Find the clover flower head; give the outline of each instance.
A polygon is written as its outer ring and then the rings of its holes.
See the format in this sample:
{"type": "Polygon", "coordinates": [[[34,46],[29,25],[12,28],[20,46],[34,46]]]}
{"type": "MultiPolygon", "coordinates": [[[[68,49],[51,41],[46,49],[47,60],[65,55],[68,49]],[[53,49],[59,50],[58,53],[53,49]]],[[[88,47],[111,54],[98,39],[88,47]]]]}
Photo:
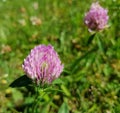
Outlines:
{"type": "Polygon", "coordinates": [[[103,7],[100,6],[98,2],[92,4],[90,9],[89,12],[86,13],[84,21],[86,25],[89,29],[91,31],[98,31],[104,29],[107,25],[109,17],[107,13],[108,13],[108,10],[103,8],[103,7]]]}
{"type": "Polygon", "coordinates": [[[59,77],[61,73],[63,70],[63,64],[61,64],[61,62],[57,53],[51,45],[45,46],[47,45],[39,45],[37,46],[31,50],[30,54],[25,58],[27,59],[24,59],[24,63],[23,63],[22,67],[28,77],[30,78],[38,84],[41,83],[41,84],[45,84],[45,83],[49,84],[54,80],[59,77]]]}

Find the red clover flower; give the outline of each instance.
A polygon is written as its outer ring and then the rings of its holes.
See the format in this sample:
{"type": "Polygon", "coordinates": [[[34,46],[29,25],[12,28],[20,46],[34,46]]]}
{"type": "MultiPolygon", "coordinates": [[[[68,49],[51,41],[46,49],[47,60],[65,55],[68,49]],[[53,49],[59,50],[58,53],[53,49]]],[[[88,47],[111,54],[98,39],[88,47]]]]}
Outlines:
{"type": "Polygon", "coordinates": [[[41,84],[45,84],[45,83],[49,84],[54,80],[59,77],[61,73],[63,70],[63,64],[61,64],[61,62],[57,53],[51,45],[46,46],[44,45],[39,45],[37,46],[31,50],[30,54],[28,55],[26,59],[24,59],[24,63],[23,63],[22,67],[29,78],[30,78],[38,84],[41,83],[41,84]]]}
{"type": "Polygon", "coordinates": [[[109,17],[107,13],[108,13],[108,10],[107,10],[100,6],[98,2],[92,4],[90,9],[89,12],[86,13],[84,21],[86,25],[87,27],[88,25],[89,30],[92,31],[98,31],[104,29],[106,27],[109,17]]]}

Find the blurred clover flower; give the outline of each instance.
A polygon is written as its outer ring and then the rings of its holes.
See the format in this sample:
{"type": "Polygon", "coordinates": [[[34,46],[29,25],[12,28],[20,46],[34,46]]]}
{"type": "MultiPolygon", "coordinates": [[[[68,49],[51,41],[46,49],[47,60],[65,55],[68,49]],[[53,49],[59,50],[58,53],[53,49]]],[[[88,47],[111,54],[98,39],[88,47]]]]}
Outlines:
{"type": "Polygon", "coordinates": [[[59,77],[61,73],[63,70],[63,64],[61,64],[61,62],[57,53],[51,45],[46,46],[44,45],[39,45],[37,46],[31,50],[30,54],[28,55],[26,59],[24,59],[24,63],[23,63],[22,67],[29,78],[30,78],[38,84],[40,83],[43,84],[47,84],[45,83],[49,84],[54,80],[59,77]]]}
{"type": "Polygon", "coordinates": [[[38,26],[42,24],[42,23],[41,19],[35,16],[31,16],[33,17],[30,17],[30,22],[31,20],[32,25],[38,26]]]}
{"type": "Polygon", "coordinates": [[[91,31],[98,31],[104,29],[106,27],[109,17],[107,13],[108,13],[108,10],[105,9],[100,6],[98,2],[92,4],[90,9],[89,12],[86,13],[84,21],[87,26],[88,26],[90,32],[91,31]]]}

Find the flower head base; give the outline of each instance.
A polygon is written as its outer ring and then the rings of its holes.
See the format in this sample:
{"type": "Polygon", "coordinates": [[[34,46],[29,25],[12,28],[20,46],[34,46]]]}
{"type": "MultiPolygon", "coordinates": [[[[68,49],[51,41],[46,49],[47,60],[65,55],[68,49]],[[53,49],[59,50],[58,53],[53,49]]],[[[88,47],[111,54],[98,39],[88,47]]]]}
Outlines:
{"type": "Polygon", "coordinates": [[[108,11],[100,6],[98,2],[92,4],[90,10],[89,11],[85,16],[85,20],[84,18],[85,23],[88,27],[90,31],[98,31],[104,29],[106,26],[109,18],[107,13],[108,11]]]}
{"type": "Polygon", "coordinates": [[[46,46],[44,45],[39,45],[32,49],[30,53],[24,61],[23,65],[22,66],[24,70],[28,77],[34,80],[37,84],[41,83],[43,84],[47,83],[47,84],[51,83],[54,79],[58,78],[63,70],[63,64],[61,64],[61,62],[58,56],[58,55],[54,49],[51,45],[46,46]]]}

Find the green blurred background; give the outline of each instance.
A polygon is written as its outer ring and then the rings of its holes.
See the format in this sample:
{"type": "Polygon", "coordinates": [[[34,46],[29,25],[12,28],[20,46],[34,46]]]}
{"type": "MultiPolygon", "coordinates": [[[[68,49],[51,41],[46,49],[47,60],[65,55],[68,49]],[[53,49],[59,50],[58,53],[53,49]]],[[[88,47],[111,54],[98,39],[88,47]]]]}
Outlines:
{"type": "Polygon", "coordinates": [[[109,19],[109,23],[108,21],[109,28],[105,29],[103,32],[99,33],[103,42],[105,46],[105,55],[99,50],[90,53],[82,58],[83,55],[91,48],[97,45],[95,40],[88,46],[86,46],[86,42],[91,35],[88,30],[84,23],[84,19],[85,13],[89,10],[90,6],[96,0],[0,0],[0,113],[6,113],[31,112],[30,110],[26,110],[32,102],[32,92],[25,88],[10,88],[9,85],[12,81],[24,74],[24,73],[21,67],[24,59],[28,54],[33,47],[39,44],[49,44],[53,45],[55,49],[59,54],[61,59],[65,66],[65,70],[60,78],[63,79],[64,84],[57,86],[56,87],[65,93],[59,93],[47,94],[44,98],[39,107],[40,113],[69,113],[67,112],[74,113],[120,113],[120,47],[120,0],[99,0],[99,3],[104,7],[108,9],[109,19]],[[78,57],[82,59],[77,60],[74,62],[78,57]]]}

